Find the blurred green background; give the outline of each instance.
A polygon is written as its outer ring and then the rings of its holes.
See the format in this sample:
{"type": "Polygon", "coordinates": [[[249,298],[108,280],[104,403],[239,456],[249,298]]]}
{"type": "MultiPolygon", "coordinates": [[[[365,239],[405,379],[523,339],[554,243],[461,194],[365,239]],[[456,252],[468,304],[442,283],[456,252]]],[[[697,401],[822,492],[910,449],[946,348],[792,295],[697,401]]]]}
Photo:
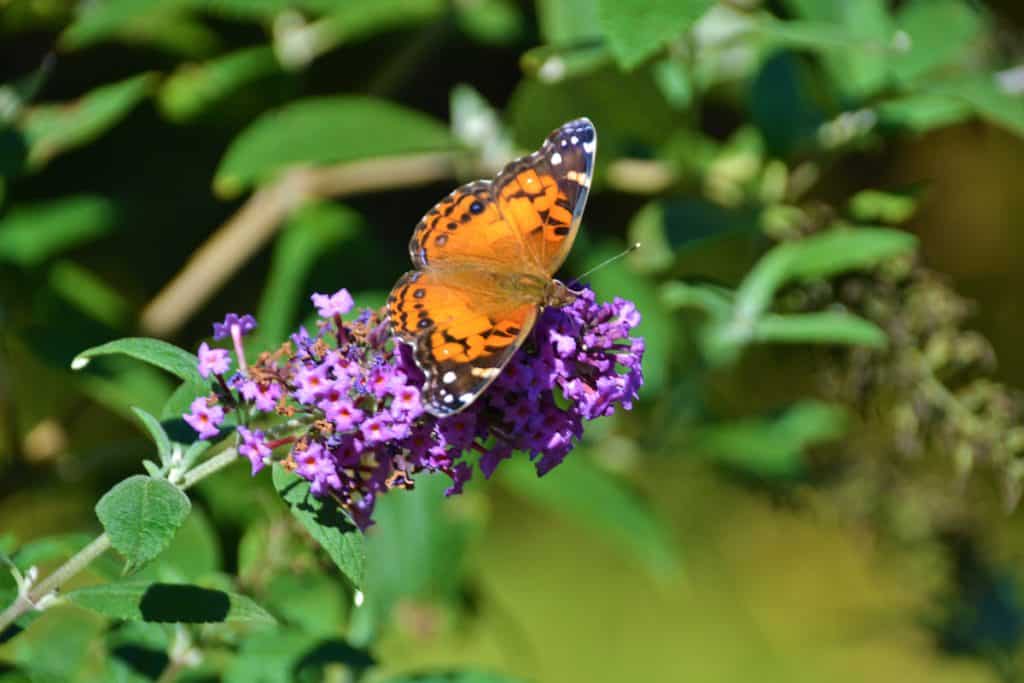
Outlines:
{"type": "MultiPolygon", "coordinates": [[[[0,680],[396,681],[421,672],[454,672],[445,681],[1016,681],[1024,677],[1024,528],[1016,505],[1023,469],[1021,318],[1024,125],[1024,6],[1012,0],[122,0],[0,0],[0,547],[20,567],[52,568],[98,532],[94,502],[154,450],[130,408],[144,407],[184,441],[174,378],[130,358],[99,359],[77,373],[69,363],[83,349],[123,336],[159,336],[193,351],[227,311],[254,312],[268,348],[309,316],[308,293],[348,287],[361,305],[378,305],[409,262],[405,243],[422,214],[460,182],[490,175],[569,118],[590,116],[601,139],[593,192],[565,279],[639,239],[644,248],[591,278],[600,298],[631,297],[644,315],[646,385],[633,412],[596,422],[564,465],[538,480],[523,456],[504,464],[490,483],[478,474],[462,497],[443,499],[443,480],[387,496],[368,539],[367,583],[358,595],[288,514],[268,481],[237,466],[200,484],[191,515],[168,551],[141,572],[147,578],[228,588],[249,595],[278,619],[278,628],[109,621],[73,606],[52,608],[0,648],[0,680]]],[[[112,555],[95,564],[75,585],[118,580],[112,555]]]]}

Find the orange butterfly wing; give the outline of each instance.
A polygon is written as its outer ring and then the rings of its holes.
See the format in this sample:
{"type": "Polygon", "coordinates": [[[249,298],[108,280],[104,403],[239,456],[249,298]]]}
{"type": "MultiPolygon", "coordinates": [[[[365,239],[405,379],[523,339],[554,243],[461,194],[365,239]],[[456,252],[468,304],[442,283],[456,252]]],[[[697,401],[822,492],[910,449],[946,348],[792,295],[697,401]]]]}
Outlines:
{"type": "Polygon", "coordinates": [[[408,246],[415,269],[402,277],[393,289],[388,301],[391,326],[397,337],[415,346],[417,363],[427,376],[423,394],[425,408],[434,415],[447,416],[465,408],[492,382],[529,333],[544,302],[545,285],[565,259],[577,233],[589,189],[596,147],[596,133],[588,119],[577,119],[554,131],[538,151],[510,163],[491,181],[475,181],[458,188],[429,211],[419,223],[408,246]]]}
{"type": "Polygon", "coordinates": [[[493,288],[479,270],[449,273],[427,270],[407,272],[397,283],[389,299],[389,314],[395,335],[414,346],[416,362],[427,376],[420,396],[426,409],[437,417],[451,415],[468,406],[497,376],[531,330],[538,312],[537,303],[512,300],[493,288]]]}

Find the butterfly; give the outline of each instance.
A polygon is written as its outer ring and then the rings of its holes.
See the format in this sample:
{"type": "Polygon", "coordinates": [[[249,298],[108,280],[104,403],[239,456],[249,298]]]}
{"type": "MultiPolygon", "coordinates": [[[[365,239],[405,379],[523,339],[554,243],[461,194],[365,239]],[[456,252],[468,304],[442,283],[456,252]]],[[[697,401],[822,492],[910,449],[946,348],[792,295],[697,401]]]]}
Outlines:
{"type": "Polygon", "coordinates": [[[529,334],[543,307],[568,305],[577,297],[573,291],[552,277],[564,261],[576,237],[591,184],[597,141],[594,125],[586,117],[567,122],[550,134],[538,151],[511,162],[491,180],[478,180],[461,186],[439,202],[417,223],[408,248],[415,269],[401,276],[388,297],[388,314],[394,336],[414,347],[414,358],[426,377],[420,396],[426,411],[444,418],[465,409],[494,381],[529,334]]]}

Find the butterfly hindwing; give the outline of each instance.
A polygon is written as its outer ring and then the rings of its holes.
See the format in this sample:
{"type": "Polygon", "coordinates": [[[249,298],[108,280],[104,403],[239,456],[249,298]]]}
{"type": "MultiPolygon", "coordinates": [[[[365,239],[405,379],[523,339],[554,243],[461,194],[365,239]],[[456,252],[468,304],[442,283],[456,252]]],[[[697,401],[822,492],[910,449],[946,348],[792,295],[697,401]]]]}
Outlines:
{"type": "Polygon", "coordinates": [[[416,362],[427,376],[421,396],[425,407],[436,416],[450,415],[469,405],[498,375],[531,330],[538,310],[535,304],[518,302],[496,293],[487,293],[469,272],[457,275],[427,271],[412,271],[401,278],[389,297],[389,314],[396,336],[414,346],[416,362]]]}

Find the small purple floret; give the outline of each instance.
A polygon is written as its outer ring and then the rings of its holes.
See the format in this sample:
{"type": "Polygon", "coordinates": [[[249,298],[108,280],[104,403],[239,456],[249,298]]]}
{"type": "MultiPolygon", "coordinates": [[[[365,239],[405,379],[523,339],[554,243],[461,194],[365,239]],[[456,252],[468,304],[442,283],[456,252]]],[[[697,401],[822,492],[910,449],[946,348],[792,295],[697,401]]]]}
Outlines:
{"type": "Polygon", "coordinates": [[[213,323],[213,336],[215,340],[220,340],[231,336],[233,327],[238,327],[242,336],[247,334],[257,327],[255,318],[251,315],[247,314],[240,316],[234,313],[228,313],[222,323],[213,323]]]}
{"type": "Polygon", "coordinates": [[[271,454],[271,450],[265,439],[264,432],[259,430],[252,431],[243,426],[239,426],[237,431],[242,440],[237,449],[239,453],[250,460],[253,475],[257,474],[265,465],[271,454]]]}
{"type": "Polygon", "coordinates": [[[347,289],[343,288],[332,295],[328,295],[319,293],[315,293],[311,296],[311,300],[317,308],[318,314],[324,318],[329,318],[346,314],[352,310],[354,306],[354,302],[350,294],[347,289]]]}
{"type": "Polygon", "coordinates": [[[222,375],[226,373],[230,366],[230,355],[227,350],[218,348],[212,348],[204,341],[198,349],[198,371],[203,378],[208,378],[211,374],[216,375],[222,375]]]}
{"type": "Polygon", "coordinates": [[[182,418],[198,433],[199,439],[211,439],[219,433],[219,427],[225,416],[224,411],[219,404],[210,405],[206,396],[202,396],[195,399],[190,406],[190,412],[185,414],[182,418]]]}

